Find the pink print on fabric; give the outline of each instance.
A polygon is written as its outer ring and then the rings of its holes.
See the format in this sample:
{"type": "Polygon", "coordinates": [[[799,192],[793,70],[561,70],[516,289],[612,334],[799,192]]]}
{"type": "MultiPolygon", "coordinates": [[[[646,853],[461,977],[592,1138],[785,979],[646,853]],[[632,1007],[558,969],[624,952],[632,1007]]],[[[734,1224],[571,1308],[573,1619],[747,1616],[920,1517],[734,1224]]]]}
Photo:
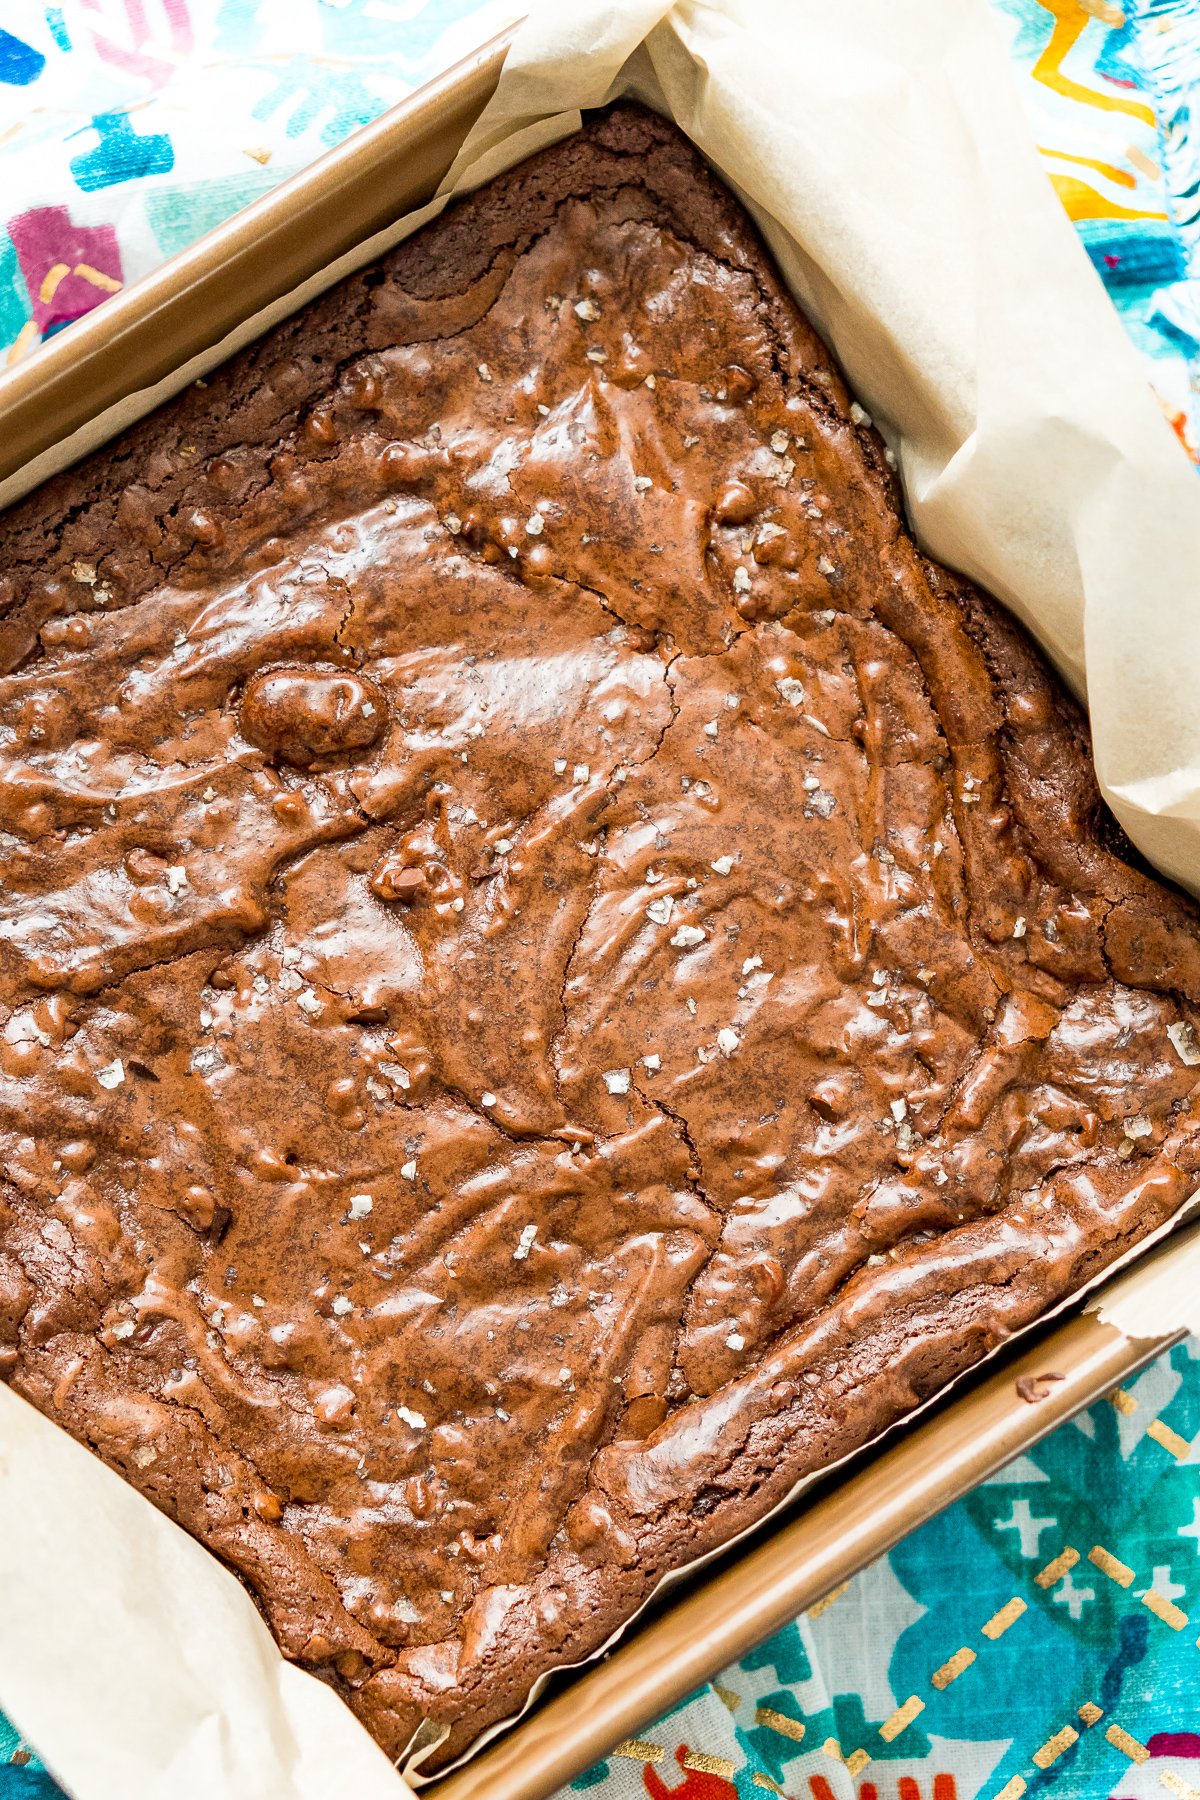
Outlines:
{"type": "Polygon", "coordinates": [[[41,337],[85,314],[122,285],[122,267],[116,232],[110,225],[82,226],[73,224],[66,206],[46,206],[32,209],[9,220],[7,228],[12,240],[30,298],[34,322],[41,337]]]}
{"type": "Polygon", "coordinates": [[[187,57],[194,47],[193,30],[186,0],[128,0],[82,0],[84,11],[93,16],[86,21],[98,57],[110,65],[148,81],[154,88],[164,86],[174,71],[177,62],[187,57]]]}

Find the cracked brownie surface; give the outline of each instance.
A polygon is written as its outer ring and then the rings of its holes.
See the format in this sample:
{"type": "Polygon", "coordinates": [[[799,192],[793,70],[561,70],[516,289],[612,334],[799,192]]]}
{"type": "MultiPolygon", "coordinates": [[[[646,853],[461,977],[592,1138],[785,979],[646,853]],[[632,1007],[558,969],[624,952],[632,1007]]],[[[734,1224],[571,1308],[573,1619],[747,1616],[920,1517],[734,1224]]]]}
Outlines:
{"type": "Polygon", "coordinates": [[[737,209],[670,126],[625,107],[472,197],[0,522],[0,1002],[0,1367],[17,1389],[218,1553],[251,1587],[285,1653],[329,1678],[393,1756],[426,1718],[448,1729],[442,1761],[519,1705],[539,1674],[597,1649],[672,1569],[729,1539],[814,1470],[861,1445],[1175,1213],[1196,1179],[1199,959],[1194,905],[1142,872],[1097,799],[1083,719],[999,608],[918,555],[879,445],[737,209]]]}

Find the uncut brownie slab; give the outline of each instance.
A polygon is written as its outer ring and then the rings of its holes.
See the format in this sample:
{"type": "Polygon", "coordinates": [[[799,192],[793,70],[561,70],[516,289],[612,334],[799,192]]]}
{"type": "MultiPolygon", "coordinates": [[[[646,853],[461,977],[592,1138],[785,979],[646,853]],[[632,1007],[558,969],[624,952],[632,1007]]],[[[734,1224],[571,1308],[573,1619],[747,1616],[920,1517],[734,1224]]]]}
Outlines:
{"type": "Polygon", "coordinates": [[[671,1570],[728,1539],[815,1470],[861,1445],[1174,1214],[1196,1180],[1199,962],[1195,908],[1140,869],[1097,799],[1083,718],[1001,610],[918,555],[880,446],[735,205],[667,124],[624,107],[482,191],[12,512],[1,523],[0,1342],[7,1379],[239,1572],[288,1655],[328,1678],[393,1755],[427,1717],[448,1727],[443,1761],[518,1706],[539,1674],[597,1648],[671,1570]]]}

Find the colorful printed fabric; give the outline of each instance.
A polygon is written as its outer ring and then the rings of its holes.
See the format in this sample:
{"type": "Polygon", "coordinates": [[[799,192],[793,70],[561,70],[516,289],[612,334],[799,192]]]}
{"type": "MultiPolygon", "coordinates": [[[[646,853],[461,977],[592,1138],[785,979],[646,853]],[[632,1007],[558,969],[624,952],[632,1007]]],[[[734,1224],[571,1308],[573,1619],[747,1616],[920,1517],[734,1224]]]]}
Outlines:
{"type": "Polygon", "coordinates": [[[1195,460],[1200,446],[1200,124],[1190,118],[1200,87],[1200,7],[1192,0],[991,0],[996,18],[1006,39],[1030,121],[1049,176],[1146,365],[1149,378],[1182,442],[1195,460]]]}
{"type": "MultiPolygon", "coordinates": [[[[1069,1423],[571,1786],[602,1800],[744,1800],[769,1793],[814,1800],[1004,1800],[1051,1791],[1058,1800],[1200,1800],[1200,1341],[1165,1355],[1121,1394],[1069,1423]]],[[[0,8],[0,360],[17,358],[364,123],[485,36],[514,11],[499,0],[76,0],[56,6],[4,0],[0,8]]],[[[1200,0],[992,0],[1049,175],[1146,365],[1148,377],[1189,454],[1200,444],[1200,131],[1190,115],[1200,93],[1200,0]]],[[[60,1794],[39,1760],[0,1716],[0,1800],[60,1794]]]]}

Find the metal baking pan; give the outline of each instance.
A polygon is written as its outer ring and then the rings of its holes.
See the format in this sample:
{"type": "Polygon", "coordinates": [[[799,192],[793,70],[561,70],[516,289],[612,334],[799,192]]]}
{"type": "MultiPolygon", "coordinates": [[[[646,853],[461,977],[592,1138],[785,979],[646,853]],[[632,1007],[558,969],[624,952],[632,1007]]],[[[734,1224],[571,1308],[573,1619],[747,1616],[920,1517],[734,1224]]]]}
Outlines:
{"type": "MultiPolygon", "coordinates": [[[[433,1800],[536,1800],[551,1793],[760,1640],[829,1592],[923,1521],[1159,1353],[1173,1338],[1131,1340],[1090,1312],[1079,1311],[1021,1338],[1021,1345],[809,1492],[801,1504],[711,1563],[648,1610],[609,1655],[553,1682],[541,1702],[464,1766],[432,1784],[433,1800]],[[1021,1397],[1022,1377],[1058,1376],[1036,1404],[1021,1397]]],[[[229,337],[267,308],[283,317],[300,285],[432,196],[495,87],[509,39],[504,33],[267,195],[0,375],[0,503],[6,503],[146,412],[229,352],[229,337]]],[[[1180,1253],[1174,1239],[1158,1257],[1180,1253]]]]}

